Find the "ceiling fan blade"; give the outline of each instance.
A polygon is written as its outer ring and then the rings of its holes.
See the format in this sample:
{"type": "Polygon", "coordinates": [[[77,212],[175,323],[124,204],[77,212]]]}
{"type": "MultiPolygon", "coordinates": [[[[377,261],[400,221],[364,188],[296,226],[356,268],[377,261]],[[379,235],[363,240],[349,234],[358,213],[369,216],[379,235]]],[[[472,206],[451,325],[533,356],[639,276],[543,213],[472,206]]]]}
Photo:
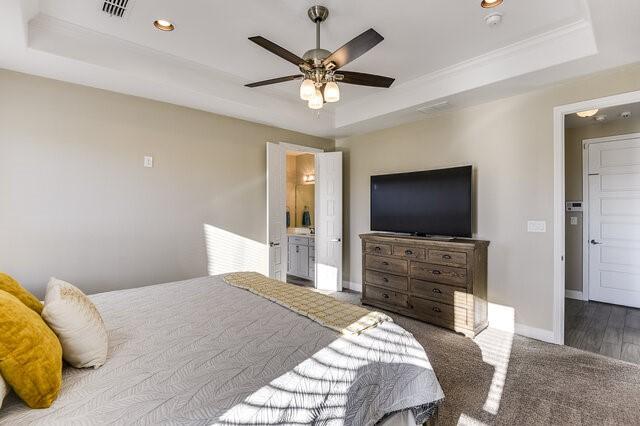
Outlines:
{"type": "Polygon", "coordinates": [[[255,36],[253,37],[249,37],[249,41],[250,40],[267,50],[288,61],[297,66],[299,66],[305,63],[303,59],[293,53],[270,41],[260,36],[255,36]]]}
{"type": "Polygon", "coordinates": [[[338,82],[359,85],[374,87],[379,87],[388,88],[392,85],[395,80],[394,78],[364,73],[344,71],[339,71],[335,74],[343,76],[342,80],[338,80],[338,82]]]}
{"type": "Polygon", "coordinates": [[[256,87],[273,84],[300,79],[304,77],[302,74],[297,74],[299,75],[294,75],[283,77],[266,80],[248,84],[244,85],[251,88],[256,87]]]}
{"type": "Polygon", "coordinates": [[[382,41],[384,38],[373,29],[369,29],[353,39],[335,51],[327,58],[322,62],[326,67],[330,62],[335,65],[334,69],[338,69],[359,57],[382,41]]]}

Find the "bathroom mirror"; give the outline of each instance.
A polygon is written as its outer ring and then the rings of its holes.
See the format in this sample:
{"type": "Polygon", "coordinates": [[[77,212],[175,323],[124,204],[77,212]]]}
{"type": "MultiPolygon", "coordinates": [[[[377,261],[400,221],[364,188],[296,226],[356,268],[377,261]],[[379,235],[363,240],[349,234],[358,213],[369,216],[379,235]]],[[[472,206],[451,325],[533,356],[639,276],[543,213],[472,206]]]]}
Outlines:
{"type": "Polygon", "coordinates": [[[295,191],[295,214],[294,227],[314,227],[314,221],[315,184],[297,184],[295,191]]]}

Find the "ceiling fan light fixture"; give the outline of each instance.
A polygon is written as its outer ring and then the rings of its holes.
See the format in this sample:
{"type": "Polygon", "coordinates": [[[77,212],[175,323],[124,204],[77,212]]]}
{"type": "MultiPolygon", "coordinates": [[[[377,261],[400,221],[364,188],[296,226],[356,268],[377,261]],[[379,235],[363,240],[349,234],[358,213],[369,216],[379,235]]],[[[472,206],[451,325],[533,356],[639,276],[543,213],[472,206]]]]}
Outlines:
{"type": "Polygon", "coordinates": [[[591,109],[593,110],[588,110],[576,113],[579,117],[584,118],[591,117],[597,114],[599,110],[600,109],[591,109]]]}
{"type": "Polygon", "coordinates": [[[496,7],[502,4],[503,2],[503,0],[483,0],[481,4],[482,7],[485,8],[491,8],[496,7]]]}
{"type": "Polygon", "coordinates": [[[310,79],[306,78],[302,83],[300,87],[300,98],[303,100],[308,101],[315,95],[316,89],[314,82],[310,79]]]}
{"type": "Polygon", "coordinates": [[[324,100],[321,91],[318,89],[316,89],[315,94],[309,99],[308,103],[308,107],[311,109],[317,110],[322,108],[324,103],[324,100]]]}
{"type": "Polygon", "coordinates": [[[158,19],[154,21],[154,26],[158,29],[162,31],[173,31],[175,28],[174,24],[169,21],[165,19],[158,19]]]}
{"type": "Polygon", "coordinates": [[[324,91],[324,100],[329,103],[336,102],[340,101],[340,91],[338,86],[336,82],[331,81],[326,84],[324,91]]]}

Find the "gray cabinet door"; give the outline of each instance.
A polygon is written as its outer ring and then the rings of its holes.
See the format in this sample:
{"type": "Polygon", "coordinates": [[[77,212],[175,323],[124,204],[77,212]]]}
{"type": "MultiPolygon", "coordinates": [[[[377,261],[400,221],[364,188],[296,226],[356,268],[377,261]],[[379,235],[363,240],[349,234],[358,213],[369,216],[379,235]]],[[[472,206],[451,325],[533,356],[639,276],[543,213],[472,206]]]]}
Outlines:
{"type": "Polygon", "coordinates": [[[305,277],[309,276],[309,250],[308,246],[296,245],[297,266],[298,276],[305,277]]]}
{"type": "Polygon", "coordinates": [[[296,252],[296,245],[294,244],[289,244],[288,247],[288,273],[292,275],[298,275],[298,260],[296,252]]]}

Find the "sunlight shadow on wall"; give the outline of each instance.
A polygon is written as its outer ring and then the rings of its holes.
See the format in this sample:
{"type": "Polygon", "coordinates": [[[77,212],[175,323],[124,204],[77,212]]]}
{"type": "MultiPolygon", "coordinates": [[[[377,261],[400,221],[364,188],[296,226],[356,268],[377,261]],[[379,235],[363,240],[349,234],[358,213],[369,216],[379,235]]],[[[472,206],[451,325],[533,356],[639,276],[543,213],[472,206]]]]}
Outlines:
{"type": "Polygon", "coordinates": [[[268,275],[268,245],[250,239],[208,224],[204,224],[204,229],[207,253],[207,257],[208,271],[209,275],[216,275],[230,272],[247,271],[253,271],[268,275]]]}

